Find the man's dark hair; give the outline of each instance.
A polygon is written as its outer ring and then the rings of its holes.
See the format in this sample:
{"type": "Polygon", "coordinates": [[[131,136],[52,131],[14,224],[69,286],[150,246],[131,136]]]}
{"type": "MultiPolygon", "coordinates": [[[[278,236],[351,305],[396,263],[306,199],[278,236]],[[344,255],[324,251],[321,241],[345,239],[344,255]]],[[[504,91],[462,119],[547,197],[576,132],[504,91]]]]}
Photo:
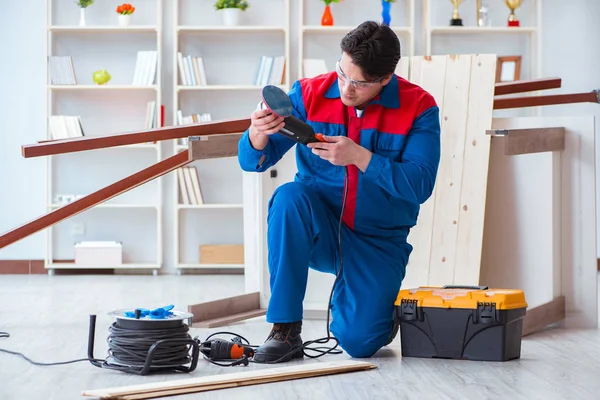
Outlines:
{"type": "Polygon", "coordinates": [[[390,27],[374,21],[366,21],[345,35],[341,42],[341,50],[351,56],[353,63],[360,67],[366,79],[373,80],[381,78],[394,73],[397,65],[401,57],[400,43],[398,37],[390,27]]]}

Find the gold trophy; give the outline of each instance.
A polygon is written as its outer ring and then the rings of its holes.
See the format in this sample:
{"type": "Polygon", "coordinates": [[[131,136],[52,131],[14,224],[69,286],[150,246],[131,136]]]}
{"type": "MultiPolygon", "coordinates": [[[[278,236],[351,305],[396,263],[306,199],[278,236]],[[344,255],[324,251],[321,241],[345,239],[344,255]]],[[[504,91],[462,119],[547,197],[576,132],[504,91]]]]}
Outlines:
{"type": "Polygon", "coordinates": [[[519,27],[520,23],[515,14],[515,10],[521,6],[522,2],[522,0],[505,0],[505,2],[507,6],[511,11],[511,12],[508,19],[508,24],[506,24],[510,27],[519,27]]]}
{"type": "Polygon", "coordinates": [[[453,11],[453,15],[451,20],[450,23],[451,26],[463,26],[462,20],[459,14],[458,10],[460,3],[461,5],[462,0],[450,0],[452,3],[454,8],[453,11]]]}

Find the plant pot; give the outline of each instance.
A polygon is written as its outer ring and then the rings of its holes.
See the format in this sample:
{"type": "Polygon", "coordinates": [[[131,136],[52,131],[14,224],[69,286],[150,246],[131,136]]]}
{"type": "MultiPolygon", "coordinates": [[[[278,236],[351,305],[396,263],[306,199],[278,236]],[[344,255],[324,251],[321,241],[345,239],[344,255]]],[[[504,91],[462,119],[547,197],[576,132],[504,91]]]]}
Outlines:
{"type": "Polygon", "coordinates": [[[128,26],[131,24],[132,15],[130,14],[118,14],[118,24],[123,27],[128,26]]]}
{"type": "Polygon", "coordinates": [[[238,8],[226,8],[219,11],[222,17],[222,21],[225,26],[236,26],[240,24],[240,19],[242,10],[238,8]]]}
{"type": "Polygon", "coordinates": [[[322,16],[321,23],[322,26],[333,26],[334,22],[332,13],[329,5],[326,5],[322,16]]]}
{"type": "Polygon", "coordinates": [[[80,15],[79,26],[86,26],[86,9],[84,8],[80,8],[80,15]]]}

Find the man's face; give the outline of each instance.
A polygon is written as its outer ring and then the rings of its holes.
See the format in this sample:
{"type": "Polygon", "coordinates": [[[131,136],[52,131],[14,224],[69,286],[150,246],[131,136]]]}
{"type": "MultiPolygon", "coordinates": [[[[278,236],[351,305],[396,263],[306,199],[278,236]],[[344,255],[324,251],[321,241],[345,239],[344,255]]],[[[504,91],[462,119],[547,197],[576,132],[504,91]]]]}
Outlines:
{"type": "Polygon", "coordinates": [[[344,52],[336,69],[338,76],[338,83],[340,91],[340,97],[343,103],[347,106],[360,108],[364,108],[369,101],[375,97],[390,80],[391,76],[381,80],[372,81],[365,78],[362,73],[361,68],[352,63],[351,57],[344,52]]]}

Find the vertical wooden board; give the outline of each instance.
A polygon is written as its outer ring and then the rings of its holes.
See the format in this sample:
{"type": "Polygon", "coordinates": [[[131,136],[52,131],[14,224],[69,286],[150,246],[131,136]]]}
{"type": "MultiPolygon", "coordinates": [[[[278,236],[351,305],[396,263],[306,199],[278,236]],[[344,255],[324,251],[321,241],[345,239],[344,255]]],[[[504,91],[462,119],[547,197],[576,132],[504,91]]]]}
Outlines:
{"type": "MultiPolygon", "coordinates": [[[[414,287],[427,284],[428,280],[430,261],[431,237],[432,230],[436,192],[435,188],[430,198],[421,206],[417,223],[412,229],[408,239],[409,243],[413,246],[413,252],[408,262],[406,276],[403,283],[403,287],[414,287]]],[[[413,57],[411,64],[411,72],[410,81],[420,86],[433,95],[441,111],[444,106],[444,89],[446,77],[446,72],[447,56],[435,56],[431,57],[413,57]]]]}
{"type": "Polygon", "coordinates": [[[410,58],[408,57],[402,57],[399,61],[399,62],[396,68],[395,73],[401,77],[407,80],[409,80],[410,76],[410,58]]]}
{"type": "Polygon", "coordinates": [[[420,84],[421,78],[420,80],[421,74],[421,68],[423,57],[421,56],[414,56],[409,58],[409,81],[418,85],[420,84]]]}
{"type": "Polygon", "coordinates": [[[441,156],[435,190],[433,223],[431,227],[431,251],[428,284],[441,286],[452,283],[454,279],[456,243],[457,238],[463,169],[463,158],[467,125],[471,71],[472,55],[452,55],[447,58],[446,77],[444,89],[444,104],[441,110],[441,135],[442,139],[441,156]]]}
{"type": "Polygon", "coordinates": [[[495,85],[495,76],[497,55],[484,55],[473,56],[467,120],[467,134],[464,152],[460,208],[456,246],[456,255],[454,279],[454,284],[477,285],[479,281],[483,236],[489,159],[490,155],[490,136],[485,133],[492,126],[495,85]]]}

